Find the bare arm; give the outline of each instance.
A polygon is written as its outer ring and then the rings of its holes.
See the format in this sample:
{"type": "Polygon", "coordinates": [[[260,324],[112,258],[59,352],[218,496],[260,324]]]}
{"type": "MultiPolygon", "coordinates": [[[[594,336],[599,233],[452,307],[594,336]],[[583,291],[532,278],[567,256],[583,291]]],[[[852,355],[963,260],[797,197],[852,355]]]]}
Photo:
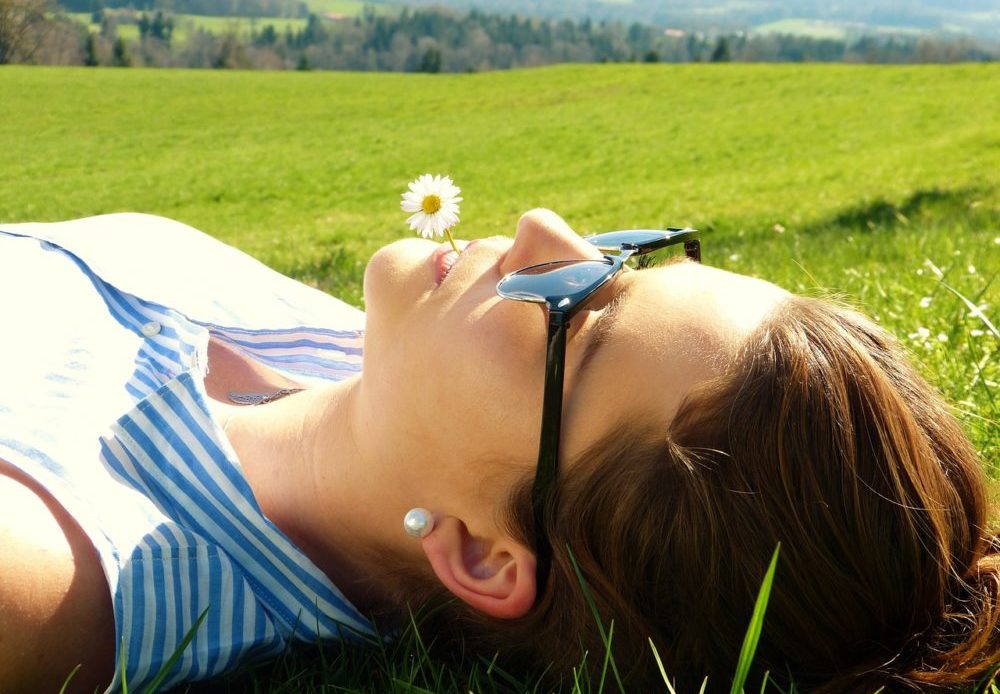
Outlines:
{"type": "Polygon", "coordinates": [[[95,550],[78,525],[45,490],[4,461],[0,460],[0,691],[16,694],[22,692],[57,692],[75,666],[82,665],[67,690],[74,692],[103,691],[112,678],[114,657],[114,624],[109,590],[95,550]]]}

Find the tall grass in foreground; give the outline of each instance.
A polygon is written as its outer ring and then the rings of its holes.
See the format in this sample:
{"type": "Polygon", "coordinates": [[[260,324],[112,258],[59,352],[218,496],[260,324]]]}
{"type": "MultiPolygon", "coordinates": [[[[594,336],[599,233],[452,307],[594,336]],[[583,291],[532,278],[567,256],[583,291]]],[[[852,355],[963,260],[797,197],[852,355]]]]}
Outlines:
{"type": "MultiPolygon", "coordinates": [[[[331,690],[367,692],[391,691],[424,694],[443,691],[474,692],[547,691],[541,680],[523,680],[503,671],[492,661],[461,661],[459,673],[465,680],[456,679],[446,664],[432,656],[419,626],[419,619],[411,615],[410,624],[390,650],[384,643],[373,643],[370,649],[335,647],[331,656],[321,646],[317,652],[322,668],[297,663],[299,659],[290,654],[271,665],[270,682],[264,688],[251,671],[243,675],[245,682],[241,683],[238,676],[228,682],[189,687],[184,691],[230,691],[234,688],[254,691],[307,693],[331,690]],[[355,685],[354,673],[368,671],[373,677],[363,685],[355,685]],[[340,682],[339,675],[349,672],[348,683],[340,682]],[[348,662],[353,657],[362,657],[362,663],[348,662]],[[400,651],[405,662],[400,663],[400,651]]],[[[582,653],[579,667],[565,676],[564,690],[573,694],[591,694],[595,680],[597,692],[610,691],[627,692],[612,654],[615,621],[604,624],[590,595],[589,588],[570,551],[570,555],[587,602],[599,627],[605,649],[603,653],[582,653]],[[596,680],[584,675],[599,670],[596,680]]],[[[740,694],[750,674],[755,650],[761,633],[780,552],[780,545],[775,550],[763,579],[729,688],[731,694],[740,694]]],[[[664,692],[678,694],[654,644],[650,639],[650,646],[663,678],[664,692]]],[[[764,675],[762,691],[769,679],[764,675]]],[[[708,687],[707,679],[702,686],[702,692],[708,687]]]]}

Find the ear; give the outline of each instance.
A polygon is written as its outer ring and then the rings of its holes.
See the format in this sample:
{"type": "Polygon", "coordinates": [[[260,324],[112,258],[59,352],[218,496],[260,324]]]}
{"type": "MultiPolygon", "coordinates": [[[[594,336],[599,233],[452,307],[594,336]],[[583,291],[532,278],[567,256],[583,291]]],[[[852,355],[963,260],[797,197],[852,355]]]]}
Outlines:
{"type": "Polygon", "coordinates": [[[503,619],[514,619],[525,615],[534,604],[536,593],[536,562],[532,552],[512,539],[504,537],[491,539],[473,537],[462,520],[449,516],[437,521],[433,531],[422,540],[422,547],[435,573],[444,586],[467,604],[491,616],[503,619]]]}

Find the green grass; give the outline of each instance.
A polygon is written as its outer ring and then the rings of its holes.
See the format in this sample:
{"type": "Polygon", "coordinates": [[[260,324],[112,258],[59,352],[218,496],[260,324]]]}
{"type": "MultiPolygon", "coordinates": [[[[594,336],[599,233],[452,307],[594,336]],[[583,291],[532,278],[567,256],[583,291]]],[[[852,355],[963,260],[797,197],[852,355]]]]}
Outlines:
{"type": "MultiPolygon", "coordinates": [[[[615,228],[689,224],[705,229],[705,262],[773,280],[796,292],[842,294],[875,316],[906,343],[923,371],[951,401],[995,478],[1000,450],[1000,344],[983,319],[1000,324],[1000,117],[1000,66],[980,65],[910,67],[699,65],[695,66],[575,66],[469,75],[232,72],[4,67],[0,72],[0,221],[53,220],[123,210],[147,211],[183,220],[249,252],[278,269],[360,304],[360,283],[366,259],[378,246],[407,234],[398,199],[410,179],[426,171],[452,174],[465,195],[458,234],[464,238],[511,232],[520,213],[536,205],[554,208],[582,233],[615,228]],[[948,286],[982,309],[980,318],[948,286]]],[[[471,662],[456,670],[404,651],[365,652],[324,649],[328,668],[316,668],[313,657],[289,656],[257,677],[270,691],[315,691],[330,684],[363,691],[501,690],[505,679],[487,663],[471,662]]]]}
{"type": "MultiPolygon", "coordinates": [[[[215,16],[171,13],[174,23],[172,41],[175,46],[183,46],[194,31],[198,29],[218,35],[232,33],[245,39],[249,38],[254,31],[260,32],[265,26],[272,25],[280,35],[289,29],[293,32],[302,31],[307,26],[308,18],[271,17],[215,16]]],[[[399,11],[396,5],[366,3],[360,0],[311,0],[308,4],[311,12],[332,20],[360,15],[365,7],[370,7],[378,14],[383,15],[399,11]]],[[[140,37],[138,25],[121,22],[117,24],[118,35],[126,41],[138,41],[140,37]]],[[[102,28],[100,24],[91,22],[92,14],[88,12],[65,13],[67,17],[86,25],[91,32],[97,33],[102,28]]]]}
{"type": "Polygon", "coordinates": [[[397,7],[389,4],[366,2],[362,0],[306,0],[311,12],[322,15],[339,15],[349,17],[360,16],[365,7],[371,7],[378,14],[391,13],[397,11],[397,7]]]}
{"type": "MultiPolygon", "coordinates": [[[[140,33],[137,24],[118,23],[116,26],[117,35],[126,41],[132,42],[140,40],[140,33]]],[[[92,13],[86,12],[79,12],[75,13],[65,13],[66,17],[87,26],[88,30],[92,33],[99,33],[101,29],[101,23],[91,23],[92,13]]],[[[181,29],[178,27],[176,39],[180,41],[181,29]]]]}
{"type": "MultiPolygon", "coordinates": [[[[248,39],[254,30],[260,32],[266,25],[272,25],[279,34],[283,34],[287,28],[294,32],[304,29],[307,23],[306,18],[212,16],[184,14],[173,14],[174,28],[172,40],[175,45],[184,45],[194,30],[199,29],[218,35],[232,33],[248,39]]],[[[139,27],[135,24],[118,23],[117,28],[118,35],[127,41],[139,41],[139,27]]],[[[91,13],[67,13],[68,17],[87,25],[90,31],[99,32],[101,27],[100,23],[91,23],[91,13]]]]}
{"type": "Polygon", "coordinates": [[[176,26],[182,31],[198,28],[216,34],[235,33],[241,36],[249,36],[254,29],[259,31],[268,25],[273,25],[279,33],[283,33],[287,27],[294,32],[304,29],[307,23],[306,18],[260,17],[241,17],[192,15],[182,14],[175,17],[176,26]]]}

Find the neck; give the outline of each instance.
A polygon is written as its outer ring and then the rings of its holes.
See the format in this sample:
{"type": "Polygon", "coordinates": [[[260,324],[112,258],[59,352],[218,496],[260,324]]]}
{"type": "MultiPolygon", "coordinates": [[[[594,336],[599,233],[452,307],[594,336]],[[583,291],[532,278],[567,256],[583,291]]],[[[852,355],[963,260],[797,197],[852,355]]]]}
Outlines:
{"type": "Polygon", "coordinates": [[[345,594],[359,609],[368,610],[378,605],[377,570],[370,556],[375,547],[398,547],[402,551],[401,513],[390,500],[379,495],[386,483],[380,463],[364,445],[365,422],[359,418],[356,403],[360,386],[360,377],[305,391],[259,406],[221,406],[225,430],[241,462],[245,474],[266,516],[277,525],[345,594]]]}

